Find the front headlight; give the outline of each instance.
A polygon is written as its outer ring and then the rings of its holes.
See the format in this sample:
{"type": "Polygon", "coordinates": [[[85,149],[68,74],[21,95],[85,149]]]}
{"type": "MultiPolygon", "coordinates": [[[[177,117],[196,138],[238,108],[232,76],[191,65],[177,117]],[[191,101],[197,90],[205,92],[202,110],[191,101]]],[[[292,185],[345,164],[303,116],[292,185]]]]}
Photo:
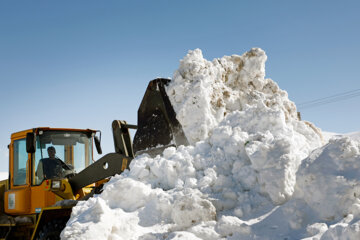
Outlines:
{"type": "Polygon", "coordinates": [[[51,187],[53,189],[60,189],[61,185],[61,180],[52,180],[51,187]]]}

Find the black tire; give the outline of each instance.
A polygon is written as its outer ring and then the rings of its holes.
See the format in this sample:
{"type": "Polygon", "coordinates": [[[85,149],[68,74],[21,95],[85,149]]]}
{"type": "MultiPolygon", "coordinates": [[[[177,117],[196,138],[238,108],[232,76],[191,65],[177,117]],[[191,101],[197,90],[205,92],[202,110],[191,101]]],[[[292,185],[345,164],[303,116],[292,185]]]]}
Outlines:
{"type": "Polygon", "coordinates": [[[60,234],[61,232],[65,227],[68,219],[67,218],[64,218],[60,219],[55,219],[45,224],[40,230],[36,238],[38,240],[60,240],[60,234]]]}
{"type": "Polygon", "coordinates": [[[1,227],[0,228],[0,238],[5,239],[6,239],[6,238],[8,234],[11,229],[10,227],[3,226],[1,227]]]}

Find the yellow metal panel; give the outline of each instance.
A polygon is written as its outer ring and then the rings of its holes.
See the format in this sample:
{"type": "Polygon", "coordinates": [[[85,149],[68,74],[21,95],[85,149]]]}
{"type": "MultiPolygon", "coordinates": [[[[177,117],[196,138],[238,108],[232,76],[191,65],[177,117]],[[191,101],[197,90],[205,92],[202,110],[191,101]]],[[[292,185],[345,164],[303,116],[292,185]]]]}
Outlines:
{"type": "Polygon", "coordinates": [[[4,200],[5,204],[4,209],[5,207],[5,212],[9,214],[29,214],[30,212],[30,205],[31,207],[30,200],[30,188],[26,187],[25,188],[13,190],[9,190],[5,192],[5,198],[4,200]]]}
{"type": "Polygon", "coordinates": [[[127,162],[127,158],[123,158],[122,160],[122,164],[121,171],[124,171],[126,169],[128,161],[127,162]]]}
{"type": "Polygon", "coordinates": [[[75,200],[75,196],[74,195],[70,184],[68,181],[68,179],[62,179],[61,182],[61,187],[58,189],[51,189],[51,191],[55,193],[56,196],[57,194],[56,201],[56,202],[61,200],[68,199],[75,200]]]}
{"type": "Polygon", "coordinates": [[[0,181],[0,212],[3,213],[4,211],[4,201],[5,191],[9,190],[8,189],[8,181],[7,179],[5,180],[0,181]]]}
{"type": "Polygon", "coordinates": [[[11,139],[12,141],[15,140],[26,137],[26,134],[34,131],[32,130],[34,129],[29,129],[27,130],[21,131],[14,133],[11,135],[11,139]]]}
{"type": "Polygon", "coordinates": [[[32,186],[31,189],[31,213],[39,213],[43,208],[51,206],[55,204],[56,202],[56,198],[54,193],[50,191],[49,192],[51,180],[44,180],[41,185],[37,186],[32,186]]]}
{"type": "Polygon", "coordinates": [[[24,130],[22,131],[16,132],[11,135],[11,139],[14,139],[23,136],[27,136],[25,135],[29,132],[33,132],[34,130],[35,129],[35,132],[38,133],[38,131],[46,131],[50,130],[59,131],[80,131],[84,132],[85,131],[90,132],[94,132],[97,130],[89,129],[84,129],[66,128],[58,128],[42,127],[38,127],[38,128],[24,130]]]}
{"type": "Polygon", "coordinates": [[[31,154],[28,154],[28,158],[26,164],[26,181],[25,185],[14,186],[14,152],[13,145],[14,141],[19,140],[25,138],[27,133],[33,130],[27,130],[25,131],[19,132],[12,135],[11,143],[9,147],[9,163],[10,181],[10,185],[9,190],[5,192],[4,199],[4,209],[5,213],[12,215],[31,214],[31,201],[30,178],[30,173],[29,175],[30,167],[30,162],[31,154]]]}

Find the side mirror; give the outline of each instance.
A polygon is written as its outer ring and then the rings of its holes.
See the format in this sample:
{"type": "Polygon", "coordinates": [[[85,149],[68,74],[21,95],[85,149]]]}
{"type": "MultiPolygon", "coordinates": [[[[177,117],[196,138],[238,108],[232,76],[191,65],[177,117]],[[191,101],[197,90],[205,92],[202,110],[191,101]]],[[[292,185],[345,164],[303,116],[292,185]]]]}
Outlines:
{"type": "Polygon", "coordinates": [[[27,153],[34,153],[36,150],[36,141],[35,134],[33,133],[27,133],[26,138],[26,149],[27,153]]]}
{"type": "Polygon", "coordinates": [[[98,154],[102,154],[102,151],[99,138],[97,137],[99,136],[94,136],[94,141],[96,149],[98,153],[98,154]]]}

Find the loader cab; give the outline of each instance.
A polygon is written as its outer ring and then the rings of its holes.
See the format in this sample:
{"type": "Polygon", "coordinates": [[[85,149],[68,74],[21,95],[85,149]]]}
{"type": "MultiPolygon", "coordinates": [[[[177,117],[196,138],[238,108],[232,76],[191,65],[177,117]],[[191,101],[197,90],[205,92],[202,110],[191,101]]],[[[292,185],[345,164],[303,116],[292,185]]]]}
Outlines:
{"type": "Polygon", "coordinates": [[[33,214],[38,212],[43,208],[54,204],[61,199],[49,190],[49,180],[54,178],[59,179],[70,177],[79,172],[88,166],[93,163],[93,138],[96,132],[95,130],[48,128],[36,128],[12,134],[9,149],[9,189],[5,194],[5,212],[12,215],[23,214],[33,214]],[[61,168],[59,173],[56,177],[52,176],[48,177],[46,171],[49,168],[45,165],[51,160],[47,150],[49,147],[54,148],[56,152],[54,161],[61,162],[61,168]],[[29,142],[29,136],[33,138],[29,142]]]}
{"type": "Polygon", "coordinates": [[[92,163],[92,135],[85,132],[67,131],[39,131],[36,137],[36,149],[33,157],[32,166],[34,170],[32,173],[32,185],[40,185],[45,179],[54,178],[62,178],[70,176],[79,172],[92,163]],[[56,156],[50,157],[52,151],[54,151],[55,155],[56,156]],[[52,171],[51,175],[49,171],[52,171]]]}

